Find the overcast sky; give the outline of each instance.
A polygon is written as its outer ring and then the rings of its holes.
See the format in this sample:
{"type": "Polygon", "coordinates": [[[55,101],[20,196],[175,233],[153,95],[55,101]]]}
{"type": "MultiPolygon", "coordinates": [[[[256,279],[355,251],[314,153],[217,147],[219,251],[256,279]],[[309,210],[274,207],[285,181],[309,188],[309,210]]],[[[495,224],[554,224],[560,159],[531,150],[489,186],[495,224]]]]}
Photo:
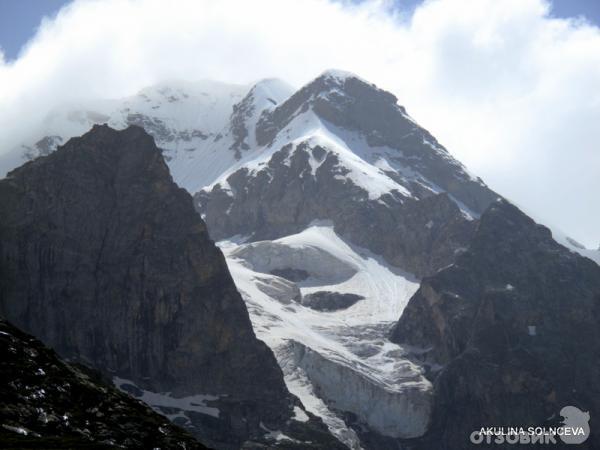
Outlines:
{"type": "MultiPolygon", "coordinates": [[[[395,94],[410,113],[475,174],[481,176],[492,188],[517,203],[536,218],[556,226],[591,248],[600,243],[600,213],[596,199],[600,186],[600,30],[595,24],[597,8],[582,0],[572,1],[569,15],[543,0],[466,0],[334,2],[325,0],[204,1],[124,0],[88,1],[69,3],[54,17],[46,19],[19,54],[19,44],[12,41],[10,53],[0,61],[0,153],[26,137],[28,128],[58,104],[89,98],[127,96],[145,86],[166,79],[210,79],[246,83],[265,77],[279,77],[299,86],[330,67],[352,71],[395,94]],[[564,18],[577,12],[576,4],[589,17],[564,18]]],[[[6,0],[0,0],[0,7],[7,11],[6,0]]]]}

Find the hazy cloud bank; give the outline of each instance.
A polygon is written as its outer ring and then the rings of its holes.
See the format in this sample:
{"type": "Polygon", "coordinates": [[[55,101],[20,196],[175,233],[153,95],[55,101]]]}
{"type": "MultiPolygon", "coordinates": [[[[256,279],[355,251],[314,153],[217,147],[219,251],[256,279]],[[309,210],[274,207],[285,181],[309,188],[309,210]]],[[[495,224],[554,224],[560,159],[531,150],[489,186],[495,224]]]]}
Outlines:
{"type": "Polygon", "coordinates": [[[0,153],[23,139],[29,127],[58,104],[90,98],[127,96],[146,86],[165,79],[211,79],[245,83],[265,77],[279,77],[299,86],[329,67],[352,71],[395,93],[408,111],[473,171],[494,188],[536,216],[556,225],[589,246],[596,246],[600,240],[600,215],[595,201],[600,189],[600,29],[584,22],[550,19],[548,4],[542,0],[436,0],[423,3],[410,18],[390,2],[376,1],[358,4],[323,0],[286,1],[282,0],[238,1],[82,0],[63,8],[56,18],[44,22],[19,59],[8,64],[0,58],[0,153]]]}

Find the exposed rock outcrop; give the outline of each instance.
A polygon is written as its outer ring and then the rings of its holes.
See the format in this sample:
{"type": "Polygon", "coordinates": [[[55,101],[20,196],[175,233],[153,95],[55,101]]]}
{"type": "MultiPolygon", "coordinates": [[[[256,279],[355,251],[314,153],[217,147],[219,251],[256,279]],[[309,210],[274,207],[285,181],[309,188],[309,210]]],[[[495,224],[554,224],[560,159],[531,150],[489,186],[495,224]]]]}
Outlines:
{"type": "Polygon", "coordinates": [[[164,417],[151,410],[148,406],[134,399],[103,380],[100,374],[84,367],[68,364],[62,361],[56,353],[31,336],[24,333],[0,318],[0,436],[2,449],[43,448],[86,448],[105,449],[118,447],[129,448],[205,449],[189,433],[172,424],[164,417]]]}
{"type": "MultiPolygon", "coordinates": [[[[433,369],[430,376],[435,379],[435,401],[432,424],[420,448],[456,449],[468,447],[470,433],[486,426],[556,426],[560,420],[559,410],[571,404],[597,418],[600,413],[600,392],[597,381],[600,376],[600,327],[600,268],[593,262],[557,244],[547,228],[537,224],[507,201],[497,201],[483,214],[469,249],[459,256],[454,264],[422,282],[420,289],[412,298],[391,335],[392,341],[415,346],[423,363],[433,369]]],[[[599,435],[593,433],[581,448],[599,448],[599,435]]]]}
{"type": "MultiPolygon", "coordinates": [[[[204,224],[194,210],[189,194],[175,185],[152,137],[136,126],[118,132],[106,126],[96,126],[87,135],[72,139],[51,155],[29,162],[0,182],[0,312],[21,328],[32,333],[66,357],[84,361],[104,371],[133,381],[149,391],[170,392],[175,396],[209,394],[220,398],[212,404],[220,411],[218,418],[197,414],[192,427],[207,445],[236,448],[248,439],[262,439],[267,429],[283,429],[298,402],[286,389],[281,372],[270,349],[255,337],[245,305],[231,280],[223,255],[209,238],[204,224]]],[[[317,422],[312,423],[317,439],[332,439],[317,422]]]]}
{"type": "Polygon", "coordinates": [[[334,311],[348,308],[364,298],[363,296],[349,293],[343,293],[327,291],[317,291],[303,296],[301,302],[302,305],[320,311],[334,311]]]}

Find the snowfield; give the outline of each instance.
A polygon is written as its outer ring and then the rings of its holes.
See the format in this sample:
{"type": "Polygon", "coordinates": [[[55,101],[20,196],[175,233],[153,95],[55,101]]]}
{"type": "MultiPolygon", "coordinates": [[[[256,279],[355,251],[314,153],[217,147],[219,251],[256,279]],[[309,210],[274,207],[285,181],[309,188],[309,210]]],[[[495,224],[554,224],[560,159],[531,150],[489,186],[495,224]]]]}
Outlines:
{"type": "Polygon", "coordinates": [[[157,412],[164,415],[177,424],[184,426],[191,423],[187,413],[192,412],[204,414],[218,418],[220,413],[218,408],[207,406],[206,402],[217,400],[219,397],[212,395],[204,395],[200,394],[184,397],[174,397],[169,393],[157,393],[141,389],[133,381],[114,376],[113,382],[119,389],[137,398],[150,406],[157,412]]]}
{"type": "Polygon", "coordinates": [[[388,328],[397,320],[406,304],[420,285],[414,277],[391,267],[367,250],[349,245],[335,233],[332,226],[318,223],[299,233],[276,240],[242,244],[230,241],[219,242],[237,286],[247,304],[255,331],[274,351],[284,371],[286,382],[291,392],[298,396],[309,411],[322,417],[338,437],[347,443],[355,439],[354,432],[347,427],[337,412],[350,411],[383,435],[395,437],[412,437],[421,435],[428,425],[431,402],[431,384],[424,377],[420,368],[404,358],[405,350],[385,338],[388,328]],[[349,308],[332,312],[320,312],[301,305],[291,297],[283,299],[268,294],[260,286],[265,284],[278,285],[282,278],[269,273],[280,269],[294,269],[306,272],[309,277],[295,283],[303,295],[318,291],[328,291],[359,294],[365,298],[349,308]]]}

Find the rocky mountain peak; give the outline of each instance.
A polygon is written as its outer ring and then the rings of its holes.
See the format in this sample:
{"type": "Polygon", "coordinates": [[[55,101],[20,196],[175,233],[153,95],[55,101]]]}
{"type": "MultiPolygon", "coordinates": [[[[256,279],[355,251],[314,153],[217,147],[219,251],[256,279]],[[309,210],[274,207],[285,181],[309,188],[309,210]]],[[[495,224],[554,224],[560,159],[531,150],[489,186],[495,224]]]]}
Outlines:
{"type": "MultiPolygon", "coordinates": [[[[351,74],[327,71],[282,102],[262,111],[255,128],[256,147],[246,160],[242,159],[195,195],[197,209],[205,218],[213,236],[218,240],[240,235],[252,240],[273,239],[300,232],[315,220],[331,220],[335,230],[353,242],[383,256],[390,262],[418,276],[432,273],[451,262],[455,254],[467,240],[473,227],[471,221],[497,197],[481,180],[469,174],[432,136],[409,117],[393,95],[351,74]],[[418,231],[412,228],[421,223],[418,231]]],[[[240,134],[247,143],[251,128],[244,126],[240,134]]]]}
{"type": "MultiPolygon", "coordinates": [[[[148,163],[154,163],[162,172],[156,176],[171,177],[162,157],[160,149],[156,146],[154,138],[138,125],[130,125],[121,131],[117,131],[106,124],[94,124],[88,133],[81,136],[72,138],[63,146],[63,153],[72,158],[81,157],[90,158],[95,162],[109,161],[118,166],[126,165],[128,169],[141,171],[148,170],[148,163]]],[[[38,164],[45,164],[42,158],[38,164]]]]}
{"type": "Polygon", "coordinates": [[[229,149],[234,151],[237,161],[241,158],[243,151],[249,150],[257,145],[255,135],[255,128],[261,114],[266,111],[273,109],[293,93],[293,88],[281,80],[274,78],[262,80],[256,83],[248,92],[240,102],[234,105],[232,113],[230,117],[229,132],[232,137],[232,142],[229,149]]]}
{"type": "Polygon", "coordinates": [[[341,70],[333,69],[329,69],[322,73],[299,90],[314,95],[312,96],[327,95],[336,92],[339,94],[344,94],[350,96],[357,96],[359,90],[365,92],[370,91],[375,95],[379,92],[382,99],[390,103],[396,103],[398,99],[394,95],[379,88],[374,84],[353,73],[341,70]]]}
{"type": "MultiPolygon", "coordinates": [[[[369,108],[368,112],[384,109],[388,114],[391,108],[405,114],[404,108],[396,105],[397,99],[393,94],[384,91],[352,74],[334,70],[325,72],[304,86],[271,112],[263,114],[258,124],[257,131],[257,140],[260,145],[265,145],[272,141],[275,135],[297,116],[309,110],[313,111],[319,118],[348,128],[362,130],[375,124],[377,119],[383,116],[384,112],[380,111],[373,120],[366,124],[357,117],[341,117],[350,114],[355,115],[359,114],[358,109],[369,108]]],[[[367,118],[366,113],[361,119],[367,118]]]]}
{"type": "Polygon", "coordinates": [[[336,71],[327,71],[300,89],[285,101],[271,110],[263,112],[256,126],[256,143],[266,146],[280,145],[285,138],[298,139],[304,131],[309,134],[319,129],[331,134],[344,143],[361,158],[373,164],[383,164],[398,172],[402,179],[408,174],[417,174],[417,178],[424,179],[428,190],[434,192],[447,191],[457,200],[477,214],[482,212],[496,196],[485,185],[481,180],[469,174],[465,167],[451,156],[448,152],[429,132],[414,121],[398,103],[394,95],[371,84],[354,75],[336,71]],[[377,162],[382,153],[386,163],[377,162]],[[361,153],[360,146],[366,150],[361,153]]]}

